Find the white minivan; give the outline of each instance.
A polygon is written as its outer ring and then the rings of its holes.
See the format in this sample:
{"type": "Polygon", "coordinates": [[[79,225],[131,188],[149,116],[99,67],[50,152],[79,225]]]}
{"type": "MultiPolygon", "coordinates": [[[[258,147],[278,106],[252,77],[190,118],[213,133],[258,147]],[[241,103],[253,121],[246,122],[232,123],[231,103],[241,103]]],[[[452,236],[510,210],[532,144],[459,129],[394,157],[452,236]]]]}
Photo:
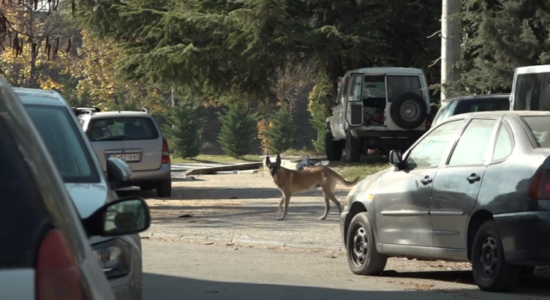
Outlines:
{"type": "Polygon", "coordinates": [[[545,111],[550,111],[550,65],[538,65],[536,66],[529,66],[519,67],[515,69],[510,100],[511,103],[510,110],[522,110],[545,111]]]}

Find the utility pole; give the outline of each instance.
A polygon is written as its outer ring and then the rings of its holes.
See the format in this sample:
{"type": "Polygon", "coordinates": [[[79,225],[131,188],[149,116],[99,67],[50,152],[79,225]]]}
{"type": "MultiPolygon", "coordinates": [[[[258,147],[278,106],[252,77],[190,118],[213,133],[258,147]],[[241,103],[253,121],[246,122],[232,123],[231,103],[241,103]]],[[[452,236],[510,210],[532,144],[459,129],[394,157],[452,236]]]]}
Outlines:
{"type": "Polygon", "coordinates": [[[441,36],[441,102],[443,103],[450,95],[446,84],[456,81],[460,79],[460,74],[455,67],[460,59],[461,41],[462,31],[461,20],[458,15],[461,11],[461,0],[442,0],[441,36]]]}

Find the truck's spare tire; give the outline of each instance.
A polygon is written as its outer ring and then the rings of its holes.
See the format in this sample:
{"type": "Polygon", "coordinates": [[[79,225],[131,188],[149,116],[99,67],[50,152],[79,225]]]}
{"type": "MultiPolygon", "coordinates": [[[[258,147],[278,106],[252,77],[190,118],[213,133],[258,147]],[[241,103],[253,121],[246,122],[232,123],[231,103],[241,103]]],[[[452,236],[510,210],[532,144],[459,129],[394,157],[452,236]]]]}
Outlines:
{"type": "Polygon", "coordinates": [[[422,96],[412,92],[408,92],[403,94],[391,103],[390,111],[390,115],[394,123],[398,126],[403,129],[414,129],[418,127],[425,121],[427,114],[427,106],[422,96]]]}

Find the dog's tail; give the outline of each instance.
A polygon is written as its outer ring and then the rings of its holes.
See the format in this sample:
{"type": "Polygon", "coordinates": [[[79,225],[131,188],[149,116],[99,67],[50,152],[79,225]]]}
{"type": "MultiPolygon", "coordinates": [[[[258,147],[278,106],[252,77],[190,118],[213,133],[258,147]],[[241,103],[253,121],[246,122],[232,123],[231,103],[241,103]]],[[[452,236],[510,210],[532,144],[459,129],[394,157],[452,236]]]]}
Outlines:
{"type": "Polygon", "coordinates": [[[358,182],[359,178],[359,177],[352,181],[347,181],[339,174],[335,172],[334,171],[335,177],[336,175],[338,181],[339,181],[346,186],[352,186],[356,184],[358,182]]]}

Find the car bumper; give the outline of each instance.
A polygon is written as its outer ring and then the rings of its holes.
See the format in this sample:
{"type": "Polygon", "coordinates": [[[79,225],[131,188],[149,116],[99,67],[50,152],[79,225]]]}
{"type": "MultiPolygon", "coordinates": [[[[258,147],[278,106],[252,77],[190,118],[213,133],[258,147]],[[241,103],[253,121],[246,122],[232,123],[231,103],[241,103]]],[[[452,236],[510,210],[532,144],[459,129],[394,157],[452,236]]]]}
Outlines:
{"type": "Polygon", "coordinates": [[[157,181],[163,181],[167,180],[171,178],[171,164],[162,164],[160,168],[155,170],[132,171],[132,175],[131,180],[133,183],[157,181]]]}
{"type": "Polygon", "coordinates": [[[506,261],[513,264],[526,265],[541,265],[550,263],[550,211],[530,211],[528,212],[522,212],[502,214],[494,216],[503,245],[506,261]]]}
{"type": "Polygon", "coordinates": [[[340,214],[340,234],[342,238],[342,242],[345,248],[346,244],[346,229],[347,231],[346,224],[346,220],[349,212],[345,211],[340,214]]]}

